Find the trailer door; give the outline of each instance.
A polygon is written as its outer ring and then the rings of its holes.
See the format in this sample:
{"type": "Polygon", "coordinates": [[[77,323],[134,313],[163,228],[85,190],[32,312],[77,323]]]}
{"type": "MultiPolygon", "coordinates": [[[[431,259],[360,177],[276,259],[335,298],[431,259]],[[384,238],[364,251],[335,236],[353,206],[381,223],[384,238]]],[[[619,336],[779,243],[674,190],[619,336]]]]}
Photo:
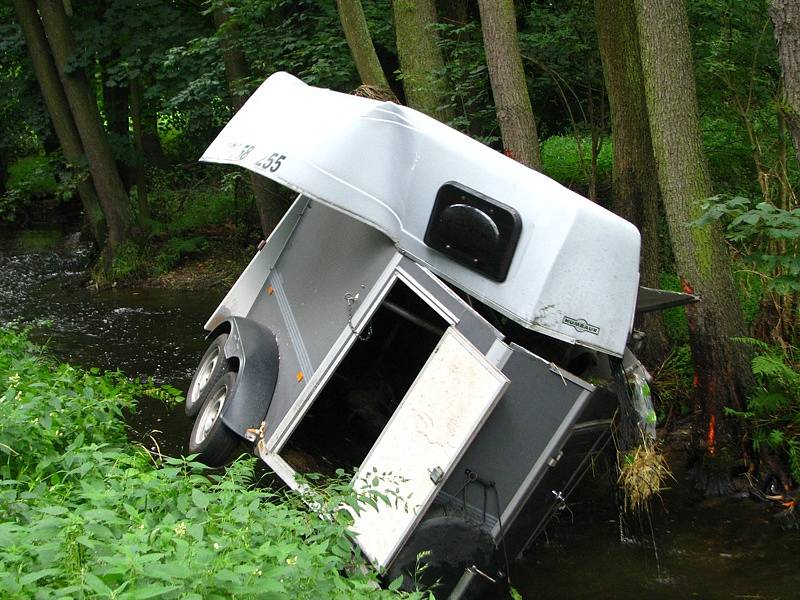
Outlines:
{"type": "Polygon", "coordinates": [[[508,379],[452,325],[446,331],[433,353],[423,367],[357,473],[354,483],[356,491],[377,490],[390,496],[391,505],[379,501],[376,509],[366,506],[355,517],[353,529],[362,550],[378,569],[388,566],[416,525],[508,385],[508,379]]]}

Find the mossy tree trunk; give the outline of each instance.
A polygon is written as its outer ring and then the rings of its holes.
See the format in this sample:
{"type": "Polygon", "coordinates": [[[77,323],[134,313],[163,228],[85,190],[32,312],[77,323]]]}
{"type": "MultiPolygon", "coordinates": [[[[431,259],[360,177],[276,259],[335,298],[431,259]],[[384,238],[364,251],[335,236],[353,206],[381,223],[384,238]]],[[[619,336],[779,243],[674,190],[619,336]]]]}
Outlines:
{"type": "Polygon", "coordinates": [[[707,493],[724,493],[731,476],[730,470],[739,457],[738,440],[733,424],[724,414],[724,407],[741,409],[746,394],[752,383],[747,352],[733,341],[733,337],[746,335],[745,325],[731,272],[730,260],[720,226],[716,222],[699,228],[690,224],[701,215],[698,201],[712,195],[710,179],[701,141],[687,12],[684,0],[635,0],[645,93],[658,177],[678,271],[685,289],[698,295],[701,301],[686,308],[690,332],[690,341],[695,367],[695,402],[697,423],[694,447],[702,452],[703,463],[696,471],[707,493]]]}
{"type": "MultiPolygon", "coordinates": [[[[218,8],[213,13],[214,23],[220,31],[220,43],[223,54],[226,78],[228,85],[233,109],[238,112],[247,100],[247,95],[244,91],[243,85],[249,73],[248,67],[244,53],[232,40],[235,39],[235,25],[228,21],[228,17],[223,8],[218,8]]],[[[279,222],[285,211],[283,200],[279,190],[279,185],[271,180],[254,173],[250,173],[250,180],[263,234],[266,238],[279,222]]]]}
{"type": "MultiPolygon", "coordinates": [[[[595,0],[596,26],[604,76],[611,112],[613,148],[612,187],[613,211],[636,225],[642,233],[641,272],[641,285],[660,288],[660,249],[659,222],[660,202],[658,180],[649,127],[640,57],[634,0],[595,0]]],[[[646,333],[645,346],[639,357],[651,368],[659,366],[666,355],[668,345],[660,313],[650,313],[638,324],[646,333]]]]}
{"type": "Polygon", "coordinates": [[[774,25],[774,31],[778,49],[778,54],[781,67],[785,106],[783,108],[787,125],[793,141],[797,158],[800,162],[800,4],[795,0],[773,0],[769,7],[769,13],[774,25]]]}
{"type": "Polygon", "coordinates": [[[69,68],[68,63],[75,53],[75,41],[61,0],[36,0],[46,36],[66,97],[71,112],[86,155],[99,202],[105,216],[108,230],[107,244],[104,258],[107,269],[113,259],[115,249],[131,236],[134,219],[127,195],[115,163],[109,142],[99,114],[96,98],[83,70],[69,68]]]}
{"type": "Polygon", "coordinates": [[[449,89],[444,72],[444,60],[439,44],[438,35],[434,27],[437,21],[436,10],[433,0],[392,0],[397,48],[406,100],[408,105],[446,123],[452,118],[449,89]]]}
{"type": "Polygon", "coordinates": [[[368,27],[361,0],[337,0],[337,6],[341,24],[362,83],[371,86],[388,91],[390,88],[375,50],[368,27]]]}
{"type": "Polygon", "coordinates": [[[541,158],[537,131],[518,43],[515,7],[512,0],[478,0],[488,71],[505,153],[509,156],[531,168],[541,170],[541,158]]]}
{"type": "MultiPolygon", "coordinates": [[[[74,166],[83,165],[86,160],[82,143],[71,112],[38,14],[34,3],[27,0],[13,0],[18,21],[22,30],[36,77],[57,137],[67,163],[74,166]]],[[[77,191],[82,203],[85,218],[95,242],[101,247],[106,243],[107,233],[104,215],[99,203],[91,177],[85,177],[78,182],[77,191]]]]}

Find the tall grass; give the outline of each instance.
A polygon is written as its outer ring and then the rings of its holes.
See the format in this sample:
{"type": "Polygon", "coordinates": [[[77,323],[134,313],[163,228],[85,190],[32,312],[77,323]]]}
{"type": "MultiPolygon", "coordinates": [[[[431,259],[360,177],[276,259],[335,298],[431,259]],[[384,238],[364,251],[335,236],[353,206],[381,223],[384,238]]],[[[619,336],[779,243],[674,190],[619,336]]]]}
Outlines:
{"type": "Polygon", "coordinates": [[[374,598],[396,596],[395,592],[378,589],[376,577],[349,543],[350,514],[337,508],[355,502],[348,485],[334,484],[318,496],[330,518],[324,519],[304,509],[297,498],[254,486],[254,460],[242,458],[223,474],[211,473],[190,458],[158,457],[127,441],[122,411],[135,409],[137,396],[146,390],[117,373],[100,374],[54,363],[19,332],[0,330],[0,598],[113,598],[134,600],[152,598],[374,598]]]}

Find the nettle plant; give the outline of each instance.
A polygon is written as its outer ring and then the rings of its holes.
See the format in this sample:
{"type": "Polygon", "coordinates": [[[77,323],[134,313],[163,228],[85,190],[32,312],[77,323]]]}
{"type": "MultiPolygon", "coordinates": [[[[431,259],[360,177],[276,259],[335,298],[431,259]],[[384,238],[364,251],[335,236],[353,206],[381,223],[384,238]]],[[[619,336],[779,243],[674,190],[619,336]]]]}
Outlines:
{"type": "Polygon", "coordinates": [[[131,382],[118,373],[104,374],[56,364],[19,333],[0,329],[0,598],[145,599],[149,598],[212,599],[245,598],[338,598],[429,597],[421,593],[405,594],[394,591],[401,581],[392,582],[387,590],[381,589],[375,574],[349,541],[350,509],[391,499],[368,494],[356,497],[347,478],[325,482],[311,498],[318,511],[308,510],[301,497],[257,485],[254,458],[239,459],[223,473],[213,472],[191,458],[171,458],[153,454],[127,440],[122,410],[134,410],[137,396],[153,394],[152,385],[131,382]]]}

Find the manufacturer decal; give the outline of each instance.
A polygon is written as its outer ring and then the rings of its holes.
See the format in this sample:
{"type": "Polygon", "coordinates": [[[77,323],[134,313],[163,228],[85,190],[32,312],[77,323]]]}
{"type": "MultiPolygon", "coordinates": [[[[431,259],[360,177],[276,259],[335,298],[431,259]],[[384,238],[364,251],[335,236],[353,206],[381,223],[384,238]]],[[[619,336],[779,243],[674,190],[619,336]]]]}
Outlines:
{"type": "Polygon", "coordinates": [[[600,328],[594,325],[589,324],[585,319],[578,319],[567,316],[564,316],[562,322],[563,323],[572,327],[578,331],[588,333],[595,335],[599,335],[600,328]]]}

